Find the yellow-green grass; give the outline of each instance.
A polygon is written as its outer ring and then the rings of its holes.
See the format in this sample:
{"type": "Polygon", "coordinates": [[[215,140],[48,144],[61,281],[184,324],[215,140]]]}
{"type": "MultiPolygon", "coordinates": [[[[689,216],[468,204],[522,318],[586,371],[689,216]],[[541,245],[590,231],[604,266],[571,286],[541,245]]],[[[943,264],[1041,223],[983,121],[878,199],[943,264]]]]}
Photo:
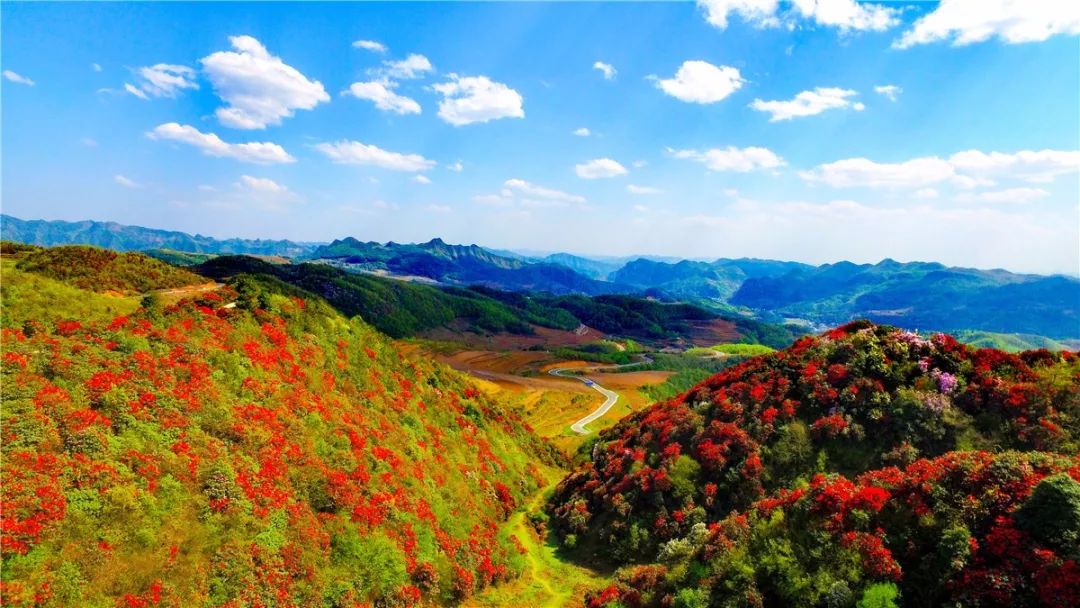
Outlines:
{"type": "Polygon", "coordinates": [[[83,323],[92,322],[107,322],[119,315],[131,314],[139,307],[139,298],[132,296],[118,296],[93,293],[38,274],[25,272],[15,268],[16,260],[4,255],[0,260],[0,291],[2,295],[2,324],[6,327],[11,326],[12,319],[32,318],[41,323],[54,323],[58,321],[77,320],[83,323]]]}

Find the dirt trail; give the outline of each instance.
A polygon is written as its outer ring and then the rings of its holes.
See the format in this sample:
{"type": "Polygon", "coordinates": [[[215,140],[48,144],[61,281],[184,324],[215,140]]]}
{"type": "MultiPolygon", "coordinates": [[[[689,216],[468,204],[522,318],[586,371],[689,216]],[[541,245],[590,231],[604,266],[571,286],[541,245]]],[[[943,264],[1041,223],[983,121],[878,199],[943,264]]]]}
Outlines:
{"type": "Polygon", "coordinates": [[[191,285],[178,288],[158,290],[150,292],[162,296],[177,296],[184,297],[195,294],[217,290],[224,285],[216,282],[210,282],[205,284],[195,285],[191,285]]]}
{"type": "Polygon", "coordinates": [[[534,530],[528,521],[528,514],[541,508],[546,497],[555,486],[564,471],[551,471],[551,483],[537,491],[526,505],[511,516],[504,525],[525,550],[526,569],[518,579],[489,589],[464,604],[468,607],[492,607],[510,605],[547,608],[559,608],[582,605],[581,599],[586,589],[602,586],[606,579],[596,572],[561,559],[557,556],[555,546],[544,541],[534,530]]]}

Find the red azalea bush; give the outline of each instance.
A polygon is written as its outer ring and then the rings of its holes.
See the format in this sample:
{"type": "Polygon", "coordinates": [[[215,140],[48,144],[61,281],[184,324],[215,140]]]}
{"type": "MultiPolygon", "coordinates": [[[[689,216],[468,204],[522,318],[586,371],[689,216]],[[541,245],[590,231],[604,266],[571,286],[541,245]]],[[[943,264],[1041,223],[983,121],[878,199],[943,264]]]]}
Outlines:
{"type": "Polygon", "coordinates": [[[934,459],[919,460],[903,468],[891,467],[867,472],[852,480],[840,475],[819,475],[795,491],[784,490],[753,504],[749,509],[709,525],[707,532],[691,542],[687,556],[671,565],[671,575],[643,578],[654,566],[629,567],[619,573],[613,586],[589,594],[588,606],[674,606],[694,594],[710,606],[763,605],[850,605],[889,588],[909,606],[1080,606],[1080,474],[1080,457],[1031,452],[952,452],[934,459]]]}
{"type": "Polygon", "coordinates": [[[446,601],[515,575],[523,566],[517,546],[497,531],[505,518],[538,484],[534,460],[553,462],[554,450],[537,439],[517,416],[472,388],[455,373],[431,363],[403,358],[386,340],[359,320],[348,321],[319,301],[302,299],[281,284],[247,279],[237,287],[165,307],[156,304],[105,323],[68,321],[45,326],[5,300],[0,541],[3,563],[2,603],[9,606],[362,606],[376,602],[399,606],[446,601]]]}
{"type": "Polygon", "coordinates": [[[1076,354],[1039,351],[1017,354],[963,346],[944,334],[928,339],[892,328],[859,321],[814,337],[804,337],[783,351],[754,358],[711,377],[683,395],[635,413],[600,434],[585,464],[561,482],[549,505],[553,528],[563,534],[574,534],[577,546],[590,539],[617,561],[650,561],[663,543],[687,535],[696,524],[711,524],[779,489],[810,480],[816,472],[829,471],[851,475],[971,447],[1076,453],[1080,451],[1080,362],[1076,354]]]}

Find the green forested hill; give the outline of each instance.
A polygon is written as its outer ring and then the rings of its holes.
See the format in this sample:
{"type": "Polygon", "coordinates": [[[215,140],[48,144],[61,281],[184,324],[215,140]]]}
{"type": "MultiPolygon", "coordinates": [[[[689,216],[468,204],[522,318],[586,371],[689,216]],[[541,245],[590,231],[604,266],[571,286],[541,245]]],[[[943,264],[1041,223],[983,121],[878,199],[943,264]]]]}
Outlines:
{"type": "MultiPolygon", "coordinates": [[[[687,334],[692,322],[715,319],[715,314],[693,305],[663,303],[639,297],[614,295],[590,297],[575,295],[561,296],[508,292],[478,286],[469,288],[437,287],[357,273],[349,273],[321,264],[273,265],[249,257],[225,256],[207,261],[194,269],[208,277],[222,278],[244,274],[269,275],[322,296],[346,315],[361,315],[377,328],[393,337],[414,336],[424,331],[444,327],[462,327],[468,331],[530,334],[534,325],[570,331],[584,324],[609,334],[649,339],[665,339],[687,334]]],[[[747,341],[783,346],[795,338],[789,329],[745,319],[732,320],[747,341]]]]}

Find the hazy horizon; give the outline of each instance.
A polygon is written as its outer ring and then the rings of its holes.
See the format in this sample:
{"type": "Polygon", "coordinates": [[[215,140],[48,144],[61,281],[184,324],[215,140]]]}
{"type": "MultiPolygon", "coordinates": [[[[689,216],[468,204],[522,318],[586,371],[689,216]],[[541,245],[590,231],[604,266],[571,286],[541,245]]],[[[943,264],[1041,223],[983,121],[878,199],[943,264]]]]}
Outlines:
{"type": "MultiPolygon", "coordinates": [[[[374,239],[365,239],[350,235],[342,235],[329,238],[309,240],[301,240],[284,237],[277,238],[267,237],[240,237],[233,235],[220,235],[171,229],[162,227],[127,224],[110,220],[84,218],[80,220],[59,220],[75,223],[86,221],[117,224],[142,228],[171,231],[223,240],[238,238],[243,239],[286,240],[298,243],[323,245],[348,238],[354,238],[363,242],[376,242],[384,245],[392,242],[400,245],[423,244],[438,238],[450,245],[465,246],[478,246],[496,253],[505,252],[526,257],[542,257],[555,254],[567,254],[599,261],[612,260],[631,261],[635,259],[648,259],[670,261],[714,262],[720,259],[755,259],[802,263],[817,266],[847,262],[861,265],[868,264],[875,265],[889,260],[900,263],[940,263],[948,267],[973,268],[980,270],[1003,270],[1019,274],[1033,274],[1047,276],[1066,276],[1072,278],[1080,277],[1080,273],[1072,274],[1065,272],[1032,272],[1003,267],[979,267],[945,263],[940,260],[926,259],[900,259],[888,256],[872,260],[833,259],[818,262],[799,259],[779,258],[770,258],[758,256],[706,256],[690,257],[639,251],[623,254],[596,253],[558,249],[548,250],[517,247],[499,247],[480,242],[464,241],[453,241],[438,235],[416,240],[374,239]]],[[[37,220],[50,221],[43,218],[18,217],[19,220],[30,221],[37,220]]]]}

